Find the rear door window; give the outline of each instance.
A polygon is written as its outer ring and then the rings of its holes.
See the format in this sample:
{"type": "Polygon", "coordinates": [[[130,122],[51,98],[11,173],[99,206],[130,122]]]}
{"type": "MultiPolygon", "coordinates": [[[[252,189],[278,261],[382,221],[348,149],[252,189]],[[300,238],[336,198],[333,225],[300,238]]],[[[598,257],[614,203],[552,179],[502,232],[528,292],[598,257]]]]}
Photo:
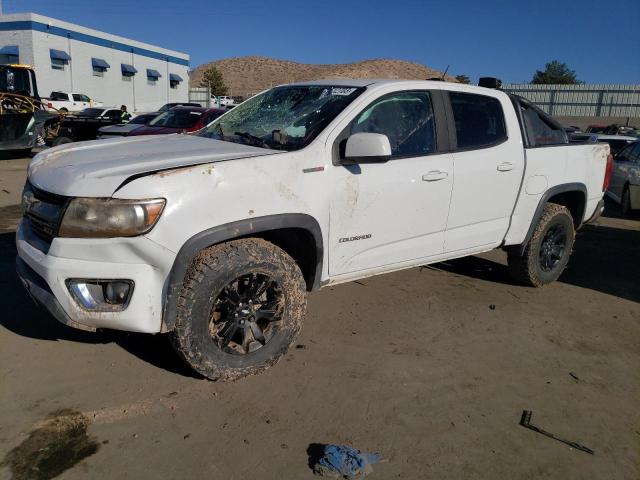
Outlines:
{"type": "Polygon", "coordinates": [[[361,112],[351,125],[351,134],[363,132],[383,134],[387,136],[391,146],[392,158],[423,156],[435,152],[436,148],[436,129],[433,109],[429,92],[418,91],[414,92],[398,92],[383,96],[375,101],[361,112]]]}
{"type": "Polygon", "coordinates": [[[568,137],[563,127],[545,113],[527,101],[519,99],[520,106],[529,145],[529,147],[533,147],[549,145],[558,145],[568,143],[568,137]]]}
{"type": "Polygon", "coordinates": [[[460,150],[486,148],[501,143],[507,139],[506,127],[502,107],[499,100],[493,97],[482,95],[457,92],[449,92],[450,99],[454,117],[457,142],[457,148],[460,150]]]}

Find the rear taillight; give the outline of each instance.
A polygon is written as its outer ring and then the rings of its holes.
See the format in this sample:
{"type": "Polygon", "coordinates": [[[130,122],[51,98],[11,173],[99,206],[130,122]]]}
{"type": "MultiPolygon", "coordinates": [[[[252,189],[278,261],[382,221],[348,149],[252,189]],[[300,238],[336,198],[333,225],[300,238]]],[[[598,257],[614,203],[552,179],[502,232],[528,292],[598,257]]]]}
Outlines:
{"type": "Polygon", "coordinates": [[[53,108],[53,107],[52,103],[48,103],[48,108],[53,108]]]}
{"type": "Polygon", "coordinates": [[[610,182],[613,170],[613,157],[610,153],[607,157],[607,161],[604,178],[602,190],[604,192],[608,189],[610,182]]]}

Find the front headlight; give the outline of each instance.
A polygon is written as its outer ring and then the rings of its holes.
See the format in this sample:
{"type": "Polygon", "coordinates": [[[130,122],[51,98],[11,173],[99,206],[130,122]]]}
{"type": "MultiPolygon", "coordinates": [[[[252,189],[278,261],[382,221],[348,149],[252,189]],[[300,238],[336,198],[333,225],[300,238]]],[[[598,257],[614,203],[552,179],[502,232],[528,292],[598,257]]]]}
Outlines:
{"type": "Polygon", "coordinates": [[[59,231],[59,237],[84,237],[99,238],[136,236],[148,232],[155,225],[161,214],[165,204],[165,199],[135,200],[107,199],[102,198],[74,198],[66,209],[59,231]]]}

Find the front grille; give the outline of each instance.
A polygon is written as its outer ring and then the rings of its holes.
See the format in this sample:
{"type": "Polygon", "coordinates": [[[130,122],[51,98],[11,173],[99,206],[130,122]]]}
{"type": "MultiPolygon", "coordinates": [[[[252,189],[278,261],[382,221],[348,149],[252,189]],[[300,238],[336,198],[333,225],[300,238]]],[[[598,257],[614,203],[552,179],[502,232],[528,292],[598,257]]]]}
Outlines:
{"type": "Polygon", "coordinates": [[[23,210],[25,217],[29,219],[30,225],[34,234],[49,243],[57,236],[59,228],[69,197],[62,196],[41,190],[27,182],[23,194],[23,210]]]}
{"type": "Polygon", "coordinates": [[[65,205],[69,197],[64,196],[44,191],[35,187],[29,183],[29,185],[34,193],[35,198],[41,201],[49,203],[60,206],[65,205]]]}
{"type": "Polygon", "coordinates": [[[56,226],[47,222],[42,220],[34,215],[28,215],[33,232],[39,237],[49,242],[51,242],[54,237],[56,233],[56,226]]]}

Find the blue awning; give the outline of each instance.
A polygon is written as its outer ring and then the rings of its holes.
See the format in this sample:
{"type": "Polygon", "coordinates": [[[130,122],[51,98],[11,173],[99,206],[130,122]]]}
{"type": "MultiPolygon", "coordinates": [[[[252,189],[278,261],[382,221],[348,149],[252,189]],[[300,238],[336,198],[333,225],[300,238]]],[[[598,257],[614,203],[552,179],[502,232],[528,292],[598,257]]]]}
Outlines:
{"type": "Polygon", "coordinates": [[[0,55],[8,55],[19,56],[19,47],[16,45],[8,45],[1,48],[0,49],[0,55]]]}
{"type": "Polygon", "coordinates": [[[67,62],[71,59],[70,55],[64,51],[60,50],[52,49],[50,49],[50,58],[52,59],[61,60],[67,62]]]}
{"type": "Polygon", "coordinates": [[[92,65],[92,67],[102,69],[106,69],[110,68],[110,66],[105,60],[97,58],[93,58],[91,59],[92,65]]]}
{"type": "Polygon", "coordinates": [[[131,65],[127,64],[121,64],[121,68],[122,74],[129,75],[134,75],[138,72],[136,68],[131,65]]]}
{"type": "Polygon", "coordinates": [[[147,77],[150,78],[157,79],[161,77],[162,76],[157,70],[151,69],[147,69],[147,77]]]}
{"type": "Polygon", "coordinates": [[[183,81],[182,77],[181,77],[177,74],[170,73],[169,77],[171,82],[181,82],[183,81]]]}

